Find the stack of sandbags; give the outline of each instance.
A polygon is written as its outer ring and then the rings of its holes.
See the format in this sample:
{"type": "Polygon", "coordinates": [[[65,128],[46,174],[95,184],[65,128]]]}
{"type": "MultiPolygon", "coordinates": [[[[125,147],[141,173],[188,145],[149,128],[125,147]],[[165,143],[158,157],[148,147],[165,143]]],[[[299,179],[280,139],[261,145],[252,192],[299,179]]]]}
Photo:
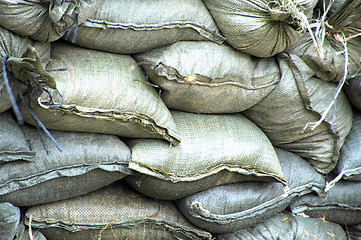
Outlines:
{"type": "Polygon", "coordinates": [[[332,26],[328,28],[324,48],[325,58],[317,59],[317,50],[309,39],[310,24],[320,9],[316,1],[227,0],[137,1],[54,1],[0,1],[0,25],[4,28],[0,88],[0,130],[0,201],[10,212],[19,208],[19,213],[10,226],[3,220],[0,229],[9,229],[7,239],[76,239],[245,239],[260,238],[300,239],[304,237],[345,239],[346,234],[340,225],[354,225],[353,232],[357,235],[359,207],[357,189],[359,144],[357,112],[349,102],[354,91],[343,93],[342,88],[348,78],[356,79],[360,62],[359,36],[348,35],[350,27],[358,27],[360,0],[350,0],[332,9],[327,16],[332,26]],[[350,50],[337,55],[345,42],[333,40],[344,33],[350,50]]]}

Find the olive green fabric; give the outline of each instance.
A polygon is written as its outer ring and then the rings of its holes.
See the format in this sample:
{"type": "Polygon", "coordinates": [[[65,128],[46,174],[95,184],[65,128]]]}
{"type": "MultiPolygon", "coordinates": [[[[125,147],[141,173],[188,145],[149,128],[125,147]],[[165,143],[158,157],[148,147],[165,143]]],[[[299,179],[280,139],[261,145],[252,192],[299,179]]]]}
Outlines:
{"type": "Polygon", "coordinates": [[[232,233],[217,235],[217,239],[222,240],[267,240],[271,239],[284,240],[325,240],[330,240],[335,239],[340,240],[344,240],[348,239],[345,232],[340,225],[332,222],[327,222],[320,219],[306,217],[294,215],[286,211],[268,219],[264,222],[243,230],[232,233]]]}
{"type": "Polygon", "coordinates": [[[215,20],[217,25],[226,38],[226,40],[232,47],[258,57],[269,57],[281,52],[294,44],[302,35],[305,30],[305,22],[301,16],[302,13],[306,19],[310,14],[318,1],[317,0],[297,1],[288,0],[284,1],[258,0],[204,0],[205,5],[207,6],[215,20]]]}
{"type": "Polygon", "coordinates": [[[45,236],[38,230],[33,230],[32,233],[32,238],[30,238],[29,232],[29,228],[25,226],[23,221],[21,221],[17,230],[15,236],[13,240],[46,240],[45,236]]]}
{"type": "Polygon", "coordinates": [[[285,178],[287,181],[287,187],[285,191],[281,183],[244,182],[225,185],[214,187],[177,201],[176,203],[181,212],[195,225],[213,233],[227,233],[236,231],[240,229],[253,226],[279,213],[287,208],[293,200],[303,195],[313,192],[322,195],[326,184],[324,176],[316,172],[313,168],[310,163],[293,153],[276,148],[277,155],[280,161],[285,178]]]}
{"type": "MultiPolygon", "coordinates": [[[[51,44],[43,42],[35,41],[27,37],[23,37],[13,33],[8,30],[4,28],[0,27],[0,55],[1,61],[5,56],[10,56],[9,59],[13,61],[13,68],[19,66],[19,64],[14,64],[14,60],[20,62],[25,59],[22,58],[27,51],[32,51],[33,55],[33,60],[36,55],[40,58],[37,63],[38,64],[36,68],[41,71],[41,67],[45,67],[48,63],[50,59],[50,52],[51,44]],[[39,66],[39,60],[41,61],[41,66],[39,66]]],[[[12,106],[7,89],[5,84],[1,65],[0,74],[0,113],[5,111],[12,106]]],[[[12,75],[8,74],[9,84],[16,99],[18,95],[16,89],[23,94],[26,90],[26,85],[21,82],[22,79],[16,80],[12,75]]],[[[21,72],[18,67],[17,71],[13,71],[12,73],[20,74],[21,72]]],[[[29,67],[34,67],[34,65],[30,63],[29,67]]],[[[6,70],[10,72],[9,69],[6,70]]]]}
{"type": "Polygon", "coordinates": [[[32,227],[41,231],[48,240],[68,239],[77,240],[102,239],[143,239],[147,240],[160,239],[211,239],[211,234],[194,226],[185,219],[176,207],[172,201],[160,201],[143,196],[133,190],[124,181],[118,181],[113,184],[83,196],[54,203],[40,205],[29,208],[25,213],[25,223],[29,226],[29,219],[32,215],[32,227]]]}
{"type": "Polygon", "coordinates": [[[1,202],[0,205],[0,236],[2,240],[13,240],[14,237],[20,221],[20,209],[17,207],[7,202],[1,202]]]}
{"type": "Polygon", "coordinates": [[[275,151],[269,140],[259,128],[240,114],[196,114],[176,111],[172,110],[172,115],[182,137],[182,142],[177,146],[170,146],[167,142],[154,139],[128,139],[124,142],[131,148],[132,155],[129,167],[143,175],[135,175],[126,179],[129,184],[138,191],[148,196],[160,199],[172,200],[182,198],[213,186],[243,181],[277,181],[285,183],[280,164],[275,151]]]}
{"type": "Polygon", "coordinates": [[[22,129],[26,138],[29,142],[30,148],[37,154],[32,162],[18,161],[10,162],[2,165],[0,169],[0,202],[8,201],[17,206],[30,206],[69,198],[84,194],[107,185],[132,173],[127,166],[130,158],[130,150],[118,137],[110,135],[85,133],[54,131],[49,131],[63,150],[61,153],[51,142],[47,142],[49,153],[48,155],[44,150],[38,130],[34,127],[26,125],[22,129]]]}
{"type": "Polygon", "coordinates": [[[10,111],[5,111],[7,112],[0,113],[0,163],[5,163],[10,161],[21,160],[25,160],[29,161],[33,160],[35,156],[35,152],[31,150],[29,145],[23,133],[20,128],[11,115],[10,111]]]}
{"type": "Polygon", "coordinates": [[[347,80],[347,82],[343,87],[345,93],[350,101],[352,105],[360,111],[361,111],[361,77],[359,76],[352,78],[347,80]]]}
{"type": "MultiPolygon", "coordinates": [[[[344,225],[361,224],[360,214],[361,216],[361,182],[357,181],[352,181],[340,180],[331,188],[327,191],[327,195],[322,197],[312,194],[305,195],[295,200],[290,206],[291,211],[295,214],[303,213],[311,217],[319,218],[323,218],[327,221],[335,222],[344,225]]],[[[326,181],[331,181],[336,176],[329,175],[326,181]]]]}
{"type": "Polygon", "coordinates": [[[28,36],[36,40],[43,41],[54,41],[62,37],[68,29],[74,25],[81,23],[93,15],[96,10],[103,2],[103,0],[90,1],[92,0],[70,1],[44,0],[14,0],[16,1],[0,0],[0,25],[5,28],[12,31],[17,34],[24,36],[28,36]]]}
{"type": "Polygon", "coordinates": [[[231,113],[240,112],[254,105],[268,95],[274,88],[280,79],[279,67],[275,58],[257,58],[236,50],[229,46],[221,45],[207,41],[193,42],[195,41],[185,41],[175,43],[171,45],[135,55],[134,57],[143,68],[152,82],[160,87],[162,99],[169,108],[183,111],[199,113],[231,113]]]}
{"type": "Polygon", "coordinates": [[[198,40],[209,40],[218,43],[224,42],[224,37],[220,35],[219,31],[211,15],[201,0],[160,0],[154,1],[132,0],[112,1],[114,0],[105,0],[103,5],[99,8],[95,14],[80,25],[76,32],[74,28],[70,35],[63,37],[67,40],[84,47],[110,52],[125,54],[138,53],[162,46],[168,45],[178,41],[185,40],[197,41],[198,40]]]}
{"type": "MultiPolygon", "coordinates": [[[[128,137],[151,138],[163,138],[176,145],[181,139],[176,132],[176,127],[169,111],[155,90],[147,81],[146,77],[134,59],[128,55],[114,54],[78,47],[60,41],[52,43],[52,60],[47,67],[51,69],[65,68],[65,71],[53,71],[48,73],[55,79],[58,90],[64,99],[62,106],[55,108],[50,108],[46,106],[49,100],[48,95],[43,95],[38,99],[32,99],[31,105],[33,111],[48,129],[53,129],[65,131],[71,131],[103,133],[128,137]]],[[[26,122],[34,124],[32,119],[24,104],[19,102],[20,109],[26,122]]],[[[60,104],[61,100],[57,91],[49,89],[54,101],[60,104]]]]}
{"type": "Polygon", "coordinates": [[[264,99],[254,106],[244,111],[245,116],[247,117],[262,129],[272,142],[274,146],[296,153],[310,161],[317,171],[324,173],[330,172],[335,166],[337,162],[340,150],[347,135],[351,128],[353,115],[350,103],[342,91],[336,99],[336,112],[334,107],[331,108],[326,117],[315,129],[312,129],[321,116],[332,101],[336,90],[336,84],[323,81],[313,76],[313,72],[309,68],[300,58],[294,55],[279,57],[279,61],[282,77],[276,88],[264,99]]]}

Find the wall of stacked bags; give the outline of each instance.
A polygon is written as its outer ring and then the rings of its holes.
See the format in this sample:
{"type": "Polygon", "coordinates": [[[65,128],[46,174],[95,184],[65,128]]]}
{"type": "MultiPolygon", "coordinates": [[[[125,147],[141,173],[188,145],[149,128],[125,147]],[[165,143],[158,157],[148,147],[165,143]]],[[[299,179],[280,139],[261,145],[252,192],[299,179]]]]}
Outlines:
{"type": "Polygon", "coordinates": [[[120,1],[0,0],[0,53],[1,57],[0,90],[0,239],[8,240],[117,239],[358,239],[361,235],[361,78],[359,74],[361,67],[361,1],[224,0],[161,0],[153,1],[131,0],[120,1]]]}

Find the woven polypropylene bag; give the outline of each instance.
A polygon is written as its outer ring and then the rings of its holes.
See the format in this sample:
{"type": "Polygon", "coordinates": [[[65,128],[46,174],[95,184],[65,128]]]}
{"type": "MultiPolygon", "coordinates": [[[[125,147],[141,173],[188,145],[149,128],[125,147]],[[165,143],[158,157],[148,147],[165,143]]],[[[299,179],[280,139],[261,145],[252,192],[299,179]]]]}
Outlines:
{"type": "Polygon", "coordinates": [[[346,240],[346,234],[342,227],[336,223],[324,221],[321,219],[312,218],[294,215],[287,211],[285,211],[263,222],[249,228],[240,230],[236,232],[221,235],[217,235],[217,239],[222,240],[267,240],[271,239],[286,240],[294,239],[292,240],[329,240],[333,239],[346,240]]]}
{"type": "MultiPolygon", "coordinates": [[[[13,33],[5,28],[0,27],[0,57],[2,63],[4,57],[11,57],[17,59],[21,59],[24,53],[28,50],[29,46],[33,47],[40,58],[43,66],[45,67],[48,63],[50,59],[50,50],[51,46],[50,43],[44,42],[35,41],[27,37],[23,37],[13,33]]],[[[9,95],[4,81],[3,66],[1,62],[0,74],[0,113],[5,111],[12,106],[9,95]]],[[[27,90],[26,84],[23,84],[19,78],[18,80],[9,73],[8,76],[10,86],[12,90],[12,93],[17,100],[18,93],[22,94],[27,90]]]]}
{"type": "Polygon", "coordinates": [[[347,135],[351,128],[353,115],[350,103],[342,91],[335,100],[336,107],[331,105],[330,110],[324,119],[317,123],[335,97],[336,84],[323,81],[315,77],[313,72],[309,68],[299,57],[291,55],[286,58],[279,58],[282,77],[276,88],[264,99],[254,106],[244,111],[245,116],[247,117],[262,129],[274,145],[280,148],[296,153],[310,161],[317,171],[324,173],[328,173],[336,166],[340,150],[347,135]]]}
{"type": "Polygon", "coordinates": [[[170,146],[166,142],[154,139],[133,139],[125,140],[126,144],[131,147],[132,157],[128,167],[140,173],[140,176],[136,175],[125,179],[136,190],[148,196],[160,199],[172,200],[185,197],[214,186],[243,181],[276,181],[285,183],[280,164],[275,151],[269,140],[259,128],[240,114],[222,114],[217,115],[205,114],[196,114],[177,111],[172,111],[173,116],[182,137],[182,142],[177,146],[170,146]]]}
{"type": "MultiPolygon", "coordinates": [[[[33,111],[48,129],[53,129],[67,131],[73,131],[103,133],[128,137],[151,138],[163,138],[174,144],[178,143],[180,139],[176,132],[176,127],[169,111],[154,88],[150,86],[144,74],[134,59],[128,55],[113,54],[79,47],[62,42],[52,43],[52,61],[47,67],[51,69],[66,69],[62,71],[54,71],[50,72],[56,83],[57,89],[64,99],[63,104],[56,108],[48,108],[47,104],[49,100],[48,95],[43,95],[38,98],[32,98],[31,104],[33,111]]],[[[29,123],[34,124],[33,120],[23,102],[18,104],[25,120],[29,123]]],[[[59,94],[54,90],[48,90],[56,103],[62,103],[59,94]]]]}
{"type": "Polygon", "coordinates": [[[25,125],[22,129],[29,144],[31,149],[37,153],[34,160],[30,162],[20,161],[14,161],[2,165],[0,169],[0,202],[7,201],[17,206],[30,206],[69,198],[84,194],[107,185],[126,176],[132,172],[128,167],[130,156],[130,149],[117,137],[112,135],[85,133],[73,132],[49,131],[62,149],[62,153],[52,144],[46,142],[48,153],[45,152],[43,143],[36,128],[31,126],[25,125]]]}
{"type": "Polygon", "coordinates": [[[0,25],[9,30],[23,36],[28,36],[36,40],[43,41],[54,41],[62,37],[68,29],[74,25],[78,25],[93,15],[97,8],[102,4],[103,0],[98,0],[94,1],[88,0],[75,1],[39,0],[0,0],[0,25]]]}
{"type": "Polygon", "coordinates": [[[93,16],[89,18],[68,36],[65,39],[81,46],[104,51],[125,54],[138,53],[155,48],[171,44],[178,41],[185,40],[197,41],[200,40],[209,40],[218,43],[223,43],[224,38],[220,33],[211,15],[201,0],[161,0],[153,1],[131,0],[114,1],[112,0],[105,0],[104,4],[98,10],[93,16]]]}
{"type": "Polygon", "coordinates": [[[250,227],[263,221],[279,213],[287,208],[293,200],[303,195],[313,192],[322,195],[326,184],[323,176],[315,171],[311,165],[305,160],[295,154],[280,149],[276,149],[277,154],[281,164],[284,175],[287,181],[287,187],[286,192],[281,183],[242,182],[214,187],[177,201],[176,203],[182,213],[194,224],[199,227],[214,233],[222,233],[233,232],[243,228],[250,227]]]}
{"type": "Polygon", "coordinates": [[[281,52],[291,46],[301,37],[304,30],[304,24],[305,20],[318,1],[314,0],[300,1],[287,0],[283,1],[279,0],[274,1],[268,0],[203,0],[210,11],[216,22],[219,28],[226,38],[226,40],[232,47],[258,57],[269,57],[281,52]]]}
{"type": "Polygon", "coordinates": [[[199,113],[229,113],[240,112],[256,104],[270,93],[274,88],[280,79],[280,72],[276,59],[272,58],[257,58],[236,50],[229,46],[216,44],[209,41],[194,42],[192,41],[184,41],[168,46],[148,51],[134,56],[137,61],[143,68],[152,82],[160,87],[162,99],[169,108],[183,111],[199,113]]]}
{"type": "Polygon", "coordinates": [[[345,93],[353,106],[357,108],[357,109],[361,111],[361,77],[359,76],[357,76],[353,78],[347,80],[347,82],[343,87],[345,93]]]}
{"type": "Polygon", "coordinates": [[[44,234],[48,240],[70,239],[75,240],[102,239],[189,239],[211,239],[211,234],[194,226],[186,220],[176,207],[172,201],[160,201],[146,197],[132,190],[125,182],[119,181],[113,184],[83,196],[54,203],[35,206],[28,209],[25,213],[25,221],[26,225],[30,225],[30,217],[32,217],[31,225],[34,230],[38,230],[44,234]]]}
{"type": "Polygon", "coordinates": [[[21,216],[20,209],[17,207],[7,202],[1,202],[0,205],[0,236],[2,240],[13,240],[14,237],[17,229],[18,228],[21,216]]]}

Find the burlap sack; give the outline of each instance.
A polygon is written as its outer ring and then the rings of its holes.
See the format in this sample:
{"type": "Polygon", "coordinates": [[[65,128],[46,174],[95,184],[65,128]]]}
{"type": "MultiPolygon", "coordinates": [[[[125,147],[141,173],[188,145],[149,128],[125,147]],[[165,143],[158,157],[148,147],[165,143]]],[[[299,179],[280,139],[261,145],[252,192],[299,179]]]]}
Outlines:
{"type": "Polygon", "coordinates": [[[258,57],[269,57],[281,52],[294,44],[301,36],[305,29],[305,20],[312,11],[318,1],[316,0],[297,1],[287,0],[283,1],[277,0],[275,1],[267,0],[203,0],[216,22],[219,28],[226,38],[226,40],[232,47],[258,57]]]}
{"type": "Polygon", "coordinates": [[[313,192],[322,195],[325,184],[325,180],[323,176],[315,171],[311,165],[305,160],[295,154],[280,149],[276,149],[277,154],[281,164],[284,175],[287,181],[287,188],[285,193],[282,184],[278,183],[242,182],[214,187],[177,201],[176,203],[180,210],[194,225],[214,233],[227,233],[236,231],[243,228],[254,226],[286,209],[293,200],[298,197],[313,192]]]}
{"type": "Polygon", "coordinates": [[[143,196],[133,190],[125,182],[119,181],[111,185],[88,194],[75,198],[54,203],[35,206],[28,209],[25,213],[25,223],[29,225],[30,216],[32,219],[32,227],[42,232],[48,240],[70,239],[75,240],[104,239],[143,239],[147,240],[160,239],[211,239],[211,234],[194,226],[185,219],[176,207],[172,201],[160,201],[143,196]]]}
{"type": "Polygon", "coordinates": [[[13,240],[14,237],[20,221],[20,209],[17,207],[7,202],[1,202],[0,205],[0,236],[2,240],[13,240]]]}
{"type": "Polygon", "coordinates": [[[310,218],[301,216],[293,215],[287,211],[286,211],[268,219],[264,222],[246,229],[240,230],[234,233],[217,235],[217,239],[222,240],[267,240],[271,239],[284,240],[325,240],[330,240],[335,239],[340,240],[344,240],[348,239],[345,232],[340,225],[331,222],[323,221],[322,219],[310,218]]]}
{"type": "Polygon", "coordinates": [[[211,15],[201,0],[162,0],[154,1],[132,0],[112,1],[114,0],[105,0],[103,5],[99,8],[95,14],[80,25],[77,31],[73,30],[65,39],[83,47],[116,53],[127,54],[143,52],[155,48],[171,44],[178,41],[187,40],[195,41],[200,40],[209,40],[218,43],[224,42],[224,37],[220,35],[219,31],[211,15]]]}
{"type": "Polygon", "coordinates": [[[132,157],[128,167],[140,173],[125,179],[131,186],[138,191],[153,198],[171,200],[182,198],[215,186],[243,181],[276,181],[285,183],[280,164],[274,149],[269,140],[259,128],[240,114],[218,115],[195,114],[176,111],[171,111],[182,138],[182,142],[177,146],[171,146],[163,141],[152,139],[130,139],[125,141],[132,151],[132,157]]]}
{"type": "MultiPolygon", "coordinates": [[[[50,59],[50,43],[44,43],[37,41],[32,40],[29,38],[20,36],[9,31],[4,28],[0,27],[0,56],[1,60],[0,77],[0,113],[5,111],[10,108],[12,105],[7,88],[5,83],[3,71],[4,65],[3,67],[4,58],[9,57],[5,62],[8,75],[9,84],[15,99],[19,98],[18,97],[18,92],[22,94],[27,90],[26,84],[28,84],[27,79],[24,79],[24,76],[20,77],[19,76],[22,72],[21,68],[19,68],[21,65],[21,61],[24,61],[26,57],[28,58],[31,56],[24,56],[29,48],[29,46],[34,48],[36,53],[40,58],[43,69],[48,63],[50,59]],[[15,72],[10,70],[8,64],[10,60],[13,67],[18,67],[15,72]],[[16,77],[11,74],[17,74],[18,79],[14,78],[16,77]]],[[[39,66],[34,66],[36,60],[32,62],[28,61],[26,62],[32,67],[34,72],[39,72],[39,66]]]]}
{"type": "Polygon", "coordinates": [[[43,144],[36,128],[28,125],[22,128],[31,148],[37,154],[32,162],[15,161],[4,164],[0,169],[0,202],[6,201],[18,206],[28,206],[61,200],[81,195],[102,187],[122,178],[131,173],[128,167],[128,163],[130,158],[130,150],[118,137],[110,135],[71,132],[51,131],[52,136],[56,139],[63,151],[61,152],[53,145],[48,143],[49,155],[44,151],[43,144]]]}
{"type": "Polygon", "coordinates": [[[199,113],[231,113],[240,112],[256,104],[270,93],[274,88],[280,79],[280,74],[278,65],[276,59],[270,58],[256,58],[225,45],[220,45],[210,42],[201,41],[201,42],[184,41],[133,56],[143,68],[152,82],[160,87],[162,99],[169,108],[184,111],[199,113]]]}
{"type": "MultiPolygon", "coordinates": [[[[52,47],[52,61],[48,64],[48,69],[58,69],[65,68],[65,71],[53,71],[49,73],[55,79],[58,90],[65,101],[60,107],[52,108],[48,107],[49,98],[48,94],[42,95],[39,99],[35,97],[31,99],[31,106],[34,113],[43,123],[49,129],[68,131],[103,133],[128,137],[151,138],[163,138],[176,145],[181,139],[176,133],[176,127],[169,111],[153,87],[149,85],[144,74],[134,59],[127,55],[114,54],[87,49],[60,42],[53,42],[52,47]]],[[[18,103],[26,123],[35,124],[24,103],[18,103]]],[[[61,104],[60,95],[54,90],[49,89],[50,94],[55,102],[61,104]]]]}
{"type": "Polygon", "coordinates": [[[0,0],[0,25],[13,32],[23,36],[28,36],[36,40],[43,41],[55,41],[64,35],[66,30],[73,26],[81,23],[93,15],[97,8],[102,4],[104,0],[98,0],[94,1],[88,0],[72,0],[68,1],[48,0],[14,0],[10,1],[6,0],[0,0]]]}
{"type": "Polygon", "coordinates": [[[10,161],[21,160],[25,160],[29,161],[33,160],[35,156],[35,152],[31,150],[29,145],[23,133],[11,115],[12,114],[8,111],[0,114],[0,163],[5,163],[10,161]]]}
{"type": "Polygon", "coordinates": [[[290,55],[285,59],[280,57],[279,59],[282,76],[281,80],[275,89],[264,99],[256,105],[244,111],[245,116],[247,117],[261,128],[275,146],[296,153],[310,161],[317,171],[324,173],[330,172],[336,165],[340,150],[347,135],[351,129],[352,121],[352,111],[351,106],[345,95],[341,92],[336,99],[336,112],[335,107],[331,107],[324,120],[320,121],[320,124],[316,124],[324,113],[333,100],[336,88],[336,84],[323,81],[317,78],[313,77],[313,73],[303,61],[298,56],[290,55]]]}

